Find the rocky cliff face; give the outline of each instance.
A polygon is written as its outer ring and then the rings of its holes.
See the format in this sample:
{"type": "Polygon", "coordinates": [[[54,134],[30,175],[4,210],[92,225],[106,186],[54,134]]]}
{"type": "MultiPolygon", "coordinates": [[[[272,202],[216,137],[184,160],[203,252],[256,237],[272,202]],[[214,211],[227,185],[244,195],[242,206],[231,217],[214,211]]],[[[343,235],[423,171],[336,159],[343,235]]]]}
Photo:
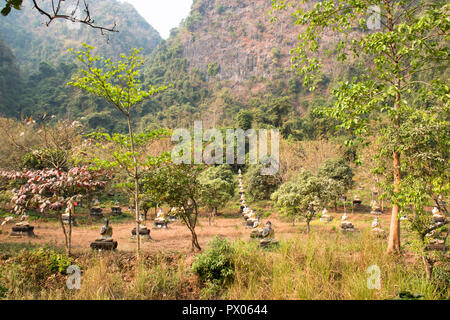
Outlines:
{"type": "Polygon", "coordinates": [[[276,68],[289,67],[290,58],[288,50],[296,44],[296,29],[287,13],[282,13],[282,18],[277,22],[272,23],[268,14],[272,4],[271,0],[246,1],[242,0],[196,0],[193,5],[191,13],[184,23],[185,27],[179,33],[180,40],[183,47],[183,57],[189,61],[190,68],[196,68],[205,73],[211,78],[216,76],[220,80],[229,80],[236,82],[248,80],[253,76],[258,77],[270,77],[276,68]]]}

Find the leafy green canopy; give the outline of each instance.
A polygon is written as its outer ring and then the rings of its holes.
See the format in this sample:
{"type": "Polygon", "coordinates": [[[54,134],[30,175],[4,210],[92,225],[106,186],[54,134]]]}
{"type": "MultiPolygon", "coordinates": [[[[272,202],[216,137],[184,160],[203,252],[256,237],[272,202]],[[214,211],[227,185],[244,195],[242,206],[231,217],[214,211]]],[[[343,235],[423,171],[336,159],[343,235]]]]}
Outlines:
{"type": "Polygon", "coordinates": [[[282,181],[282,179],[279,173],[272,175],[261,175],[261,169],[265,166],[262,164],[258,164],[256,165],[251,165],[248,170],[245,174],[244,179],[246,189],[253,198],[262,200],[269,199],[272,192],[275,191],[282,181]]]}
{"type": "Polygon", "coordinates": [[[275,206],[281,209],[284,215],[294,219],[297,217],[303,217],[307,223],[309,232],[309,222],[315,217],[318,212],[324,208],[335,195],[333,191],[330,187],[329,179],[321,176],[315,175],[308,171],[301,171],[297,178],[292,181],[289,181],[280,186],[278,190],[272,194],[271,198],[274,202],[275,206]]]}
{"type": "Polygon", "coordinates": [[[235,184],[233,177],[233,173],[229,165],[222,165],[220,166],[214,166],[207,169],[199,175],[199,182],[201,185],[201,195],[202,203],[207,207],[211,209],[216,209],[225,206],[228,200],[230,200],[234,193],[235,184]]]}
{"type": "Polygon", "coordinates": [[[335,159],[328,159],[324,162],[319,170],[318,175],[324,178],[329,179],[337,196],[345,194],[353,185],[353,178],[354,174],[351,168],[345,160],[341,158],[335,159]]]}
{"type": "Polygon", "coordinates": [[[167,89],[167,85],[156,88],[150,85],[147,90],[143,90],[141,81],[139,78],[139,68],[144,62],[143,58],[139,56],[139,49],[135,48],[131,50],[129,55],[121,54],[122,59],[116,63],[107,58],[103,62],[104,69],[96,67],[97,63],[101,58],[97,56],[92,56],[91,51],[95,48],[86,44],[82,44],[85,50],[76,52],[77,59],[84,65],[85,69],[80,69],[80,75],[75,75],[72,81],[67,84],[83,89],[87,92],[104,98],[125,115],[129,115],[135,105],[141,102],[145,99],[157,93],[167,89]]]}
{"type": "MultiPolygon", "coordinates": [[[[393,102],[396,94],[411,94],[417,84],[422,81],[418,78],[421,72],[430,68],[438,69],[448,64],[448,48],[445,41],[448,37],[449,23],[448,14],[449,4],[444,1],[417,1],[327,0],[307,8],[298,8],[294,14],[297,24],[305,27],[304,32],[300,33],[298,45],[292,52],[294,56],[294,65],[304,76],[305,84],[314,87],[314,81],[322,66],[322,61],[315,55],[321,48],[320,37],[322,33],[329,31],[342,34],[341,40],[336,47],[338,61],[343,62],[352,58],[369,67],[364,74],[349,81],[341,82],[333,92],[336,99],[334,106],[324,111],[331,117],[339,119],[344,127],[363,134],[367,131],[368,115],[374,111],[384,112],[393,120],[397,120],[403,109],[395,110],[393,102]],[[382,28],[378,30],[367,30],[368,13],[373,5],[380,7],[382,28]],[[351,32],[357,25],[367,31],[358,37],[352,37],[351,32]]],[[[441,97],[445,99],[446,83],[439,79],[434,79],[420,89],[432,92],[434,87],[438,86],[442,88],[441,97]]],[[[297,1],[274,0],[274,8],[283,9],[297,1]]],[[[406,106],[408,102],[406,97],[398,101],[401,107],[406,106]]]]}

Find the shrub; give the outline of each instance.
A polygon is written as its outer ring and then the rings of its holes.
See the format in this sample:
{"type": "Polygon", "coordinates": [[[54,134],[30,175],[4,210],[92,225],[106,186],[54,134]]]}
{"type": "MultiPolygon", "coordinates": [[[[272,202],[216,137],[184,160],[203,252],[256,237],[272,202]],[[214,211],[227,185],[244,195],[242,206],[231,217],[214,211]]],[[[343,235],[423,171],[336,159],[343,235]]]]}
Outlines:
{"type": "Polygon", "coordinates": [[[218,283],[225,284],[231,282],[234,277],[234,264],[233,259],[234,251],[227,239],[216,236],[210,243],[210,248],[204,253],[197,256],[192,266],[193,271],[197,274],[203,283],[218,283]]]}
{"type": "Polygon", "coordinates": [[[47,248],[39,248],[41,249],[26,250],[22,250],[18,255],[15,262],[19,265],[23,267],[23,269],[27,271],[27,273],[32,273],[36,275],[42,275],[42,279],[55,273],[65,274],[68,267],[72,264],[73,260],[65,254],[61,254],[51,249],[47,248]]]}
{"type": "Polygon", "coordinates": [[[59,286],[68,266],[72,265],[72,259],[64,254],[61,254],[49,248],[41,248],[39,249],[23,249],[15,256],[7,261],[0,271],[1,282],[0,285],[0,295],[5,295],[8,299],[12,297],[30,297],[37,300],[41,293],[47,290],[52,290],[59,286]]]}

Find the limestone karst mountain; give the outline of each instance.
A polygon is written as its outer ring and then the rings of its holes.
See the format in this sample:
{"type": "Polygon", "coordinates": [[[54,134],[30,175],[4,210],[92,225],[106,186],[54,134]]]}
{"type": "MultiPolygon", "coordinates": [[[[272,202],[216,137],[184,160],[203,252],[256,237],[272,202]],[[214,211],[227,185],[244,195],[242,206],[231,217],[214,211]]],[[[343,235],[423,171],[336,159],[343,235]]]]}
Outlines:
{"type": "MultiPolygon", "coordinates": [[[[256,125],[282,128],[284,137],[311,135],[317,129],[326,133],[334,124],[317,124],[312,117],[306,125],[299,120],[306,115],[317,105],[325,103],[324,94],[338,73],[348,78],[356,70],[337,70],[327,65],[315,96],[303,87],[300,76],[292,71],[290,49],[295,47],[299,30],[288,12],[277,12],[278,21],[272,23],[270,14],[272,0],[247,1],[239,0],[194,0],[189,16],[173,30],[168,40],[162,40],[157,33],[137,12],[131,5],[115,1],[92,1],[92,14],[96,16],[97,23],[108,26],[116,22],[120,33],[101,36],[98,31],[83,27],[74,30],[71,22],[59,21],[49,27],[42,25],[43,18],[31,12],[30,7],[0,19],[0,36],[16,57],[16,63],[22,71],[23,90],[12,110],[0,100],[0,112],[8,116],[25,117],[50,111],[60,118],[69,116],[81,119],[89,129],[103,128],[109,131],[120,131],[125,127],[118,116],[102,101],[82,94],[64,85],[76,69],[73,57],[66,52],[68,48],[79,47],[82,41],[99,48],[97,52],[104,56],[114,58],[134,47],[143,47],[142,53],[146,58],[143,83],[154,85],[174,85],[169,90],[150,99],[138,107],[135,123],[143,128],[191,126],[194,119],[203,119],[206,125],[234,125],[236,114],[242,111],[251,111],[256,125]]],[[[336,39],[331,35],[325,39],[331,50],[336,39]]]]}
{"type": "MultiPolygon", "coordinates": [[[[73,47],[77,48],[81,47],[81,43],[85,42],[99,48],[99,52],[105,56],[118,58],[120,53],[127,52],[131,47],[143,48],[146,54],[150,54],[161,40],[159,33],[141,17],[134,7],[127,3],[122,3],[116,0],[97,0],[88,2],[90,13],[98,26],[113,27],[116,22],[118,33],[107,33],[103,37],[100,31],[65,20],[55,20],[48,27],[44,24],[49,20],[32,9],[33,5],[31,0],[26,0],[21,11],[14,10],[6,17],[0,17],[0,36],[13,51],[22,69],[27,72],[37,70],[40,62],[44,61],[54,64],[61,62],[73,62],[73,56],[68,53],[68,49],[73,47]]],[[[65,4],[68,11],[76,1],[65,4]]],[[[50,2],[43,1],[44,6],[50,2]]]]}

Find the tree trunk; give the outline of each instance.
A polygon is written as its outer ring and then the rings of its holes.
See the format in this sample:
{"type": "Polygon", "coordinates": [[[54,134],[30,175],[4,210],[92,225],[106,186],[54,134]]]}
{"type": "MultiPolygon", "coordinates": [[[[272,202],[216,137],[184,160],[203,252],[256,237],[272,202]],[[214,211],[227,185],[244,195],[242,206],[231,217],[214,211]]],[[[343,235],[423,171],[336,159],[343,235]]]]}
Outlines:
{"type": "Polygon", "coordinates": [[[87,222],[88,220],[88,225],[92,225],[92,218],[90,213],[92,202],[92,198],[94,198],[90,195],[88,195],[87,200],[88,217],[87,222]]]}
{"type": "Polygon", "coordinates": [[[428,281],[430,281],[432,277],[432,275],[434,264],[432,260],[427,258],[428,257],[422,256],[423,261],[425,266],[426,276],[428,281]]]}
{"type": "Polygon", "coordinates": [[[209,226],[211,226],[213,220],[214,221],[215,221],[215,217],[217,214],[217,207],[214,207],[213,210],[211,210],[209,217],[209,226]]]}
{"type": "MultiPolygon", "coordinates": [[[[401,172],[400,167],[400,153],[398,150],[394,150],[393,155],[394,192],[394,202],[392,208],[392,210],[387,253],[400,252],[400,221],[398,216],[399,212],[399,206],[396,199],[396,195],[400,192],[401,172]]],[[[398,91],[395,93],[394,108],[395,112],[399,112],[401,99],[399,90],[400,90],[402,82],[400,76],[397,72],[399,64],[399,57],[397,53],[397,46],[394,42],[391,48],[392,58],[392,62],[395,67],[394,75],[395,77],[395,83],[398,91]]],[[[386,0],[384,2],[386,13],[386,26],[389,31],[394,31],[394,20],[392,12],[394,4],[386,0]]],[[[394,129],[397,131],[399,127],[399,115],[396,113],[393,123],[394,129]]]]}
{"type": "Polygon", "coordinates": [[[69,210],[69,224],[68,241],[68,254],[70,257],[71,253],[71,244],[72,226],[72,210],[75,211],[75,208],[72,204],[72,208],[73,209],[69,210]]]}
{"type": "Polygon", "coordinates": [[[62,215],[60,214],[59,213],[59,218],[60,222],[65,238],[65,245],[67,253],[69,254],[68,237],[66,229],[64,225],[64,223],[62,219],[62,215]]]}
{"type": "Polygon", "coordinates": [[[195,251],[196,248],[199,252],[200,251],[202,250],[198,242],[198,239],[194,229],[192,229],[190,228],[191,233],[192,237],[192,251],[195,251]]]}
{"type": "Polygon", "coordinates": [[[134,175],[135,189],[134,193],[135,203],[136,228],[137,250],[137,255],[139,258],[140,250],[140,235],[139,206],[139,187],[138,182],[139,184],[138,172],[137,161],[135,153],[134,142],[133,132],[130,119],[130,115],[128,113],[127,118],[128,126],[130,139],[131,149],[133,159],[134,167],[134,175]]]}
{"type": "Polygon", "coordinates": [[[307,234],[311,233],[310,232],[310,220],[306,220],[307,228],[307,234]]]}
{"type": "MultiPolygon", "coordinates": [[[[392,210],[391,218],[390,229],[388,244],[388,250],[387,248],[388,253],[400,252],[400,221],[398,217],[399,211],[399,206],[397,203],[393,203],[392,210]]],[[[394,156],[394,194],[399,192],[400,174],[400,170],[399,153],[395,151],[394,156]]]]}
{"type": "MultiPolygon", "coordinates": [[[[387,252],[391,253],[395,252],[400,253],[400,221],[398,216],[399,212],[399,206],[396,201],[393,203],[392,210],[390,228],[388,244],[387,252]]],[[[394,186],[394,198],[399,193],[400,189],[401,176],[400,165],[400,151],[394,151],[393,156],[393,164],[394,186]]],[[[399,93],[397,91],[395,101],[394,108],[396,111],[399,109],[400,97],[399,93]]],[[[398,123],[394,121],[394,127],[398,129],[398,123]]]]}

